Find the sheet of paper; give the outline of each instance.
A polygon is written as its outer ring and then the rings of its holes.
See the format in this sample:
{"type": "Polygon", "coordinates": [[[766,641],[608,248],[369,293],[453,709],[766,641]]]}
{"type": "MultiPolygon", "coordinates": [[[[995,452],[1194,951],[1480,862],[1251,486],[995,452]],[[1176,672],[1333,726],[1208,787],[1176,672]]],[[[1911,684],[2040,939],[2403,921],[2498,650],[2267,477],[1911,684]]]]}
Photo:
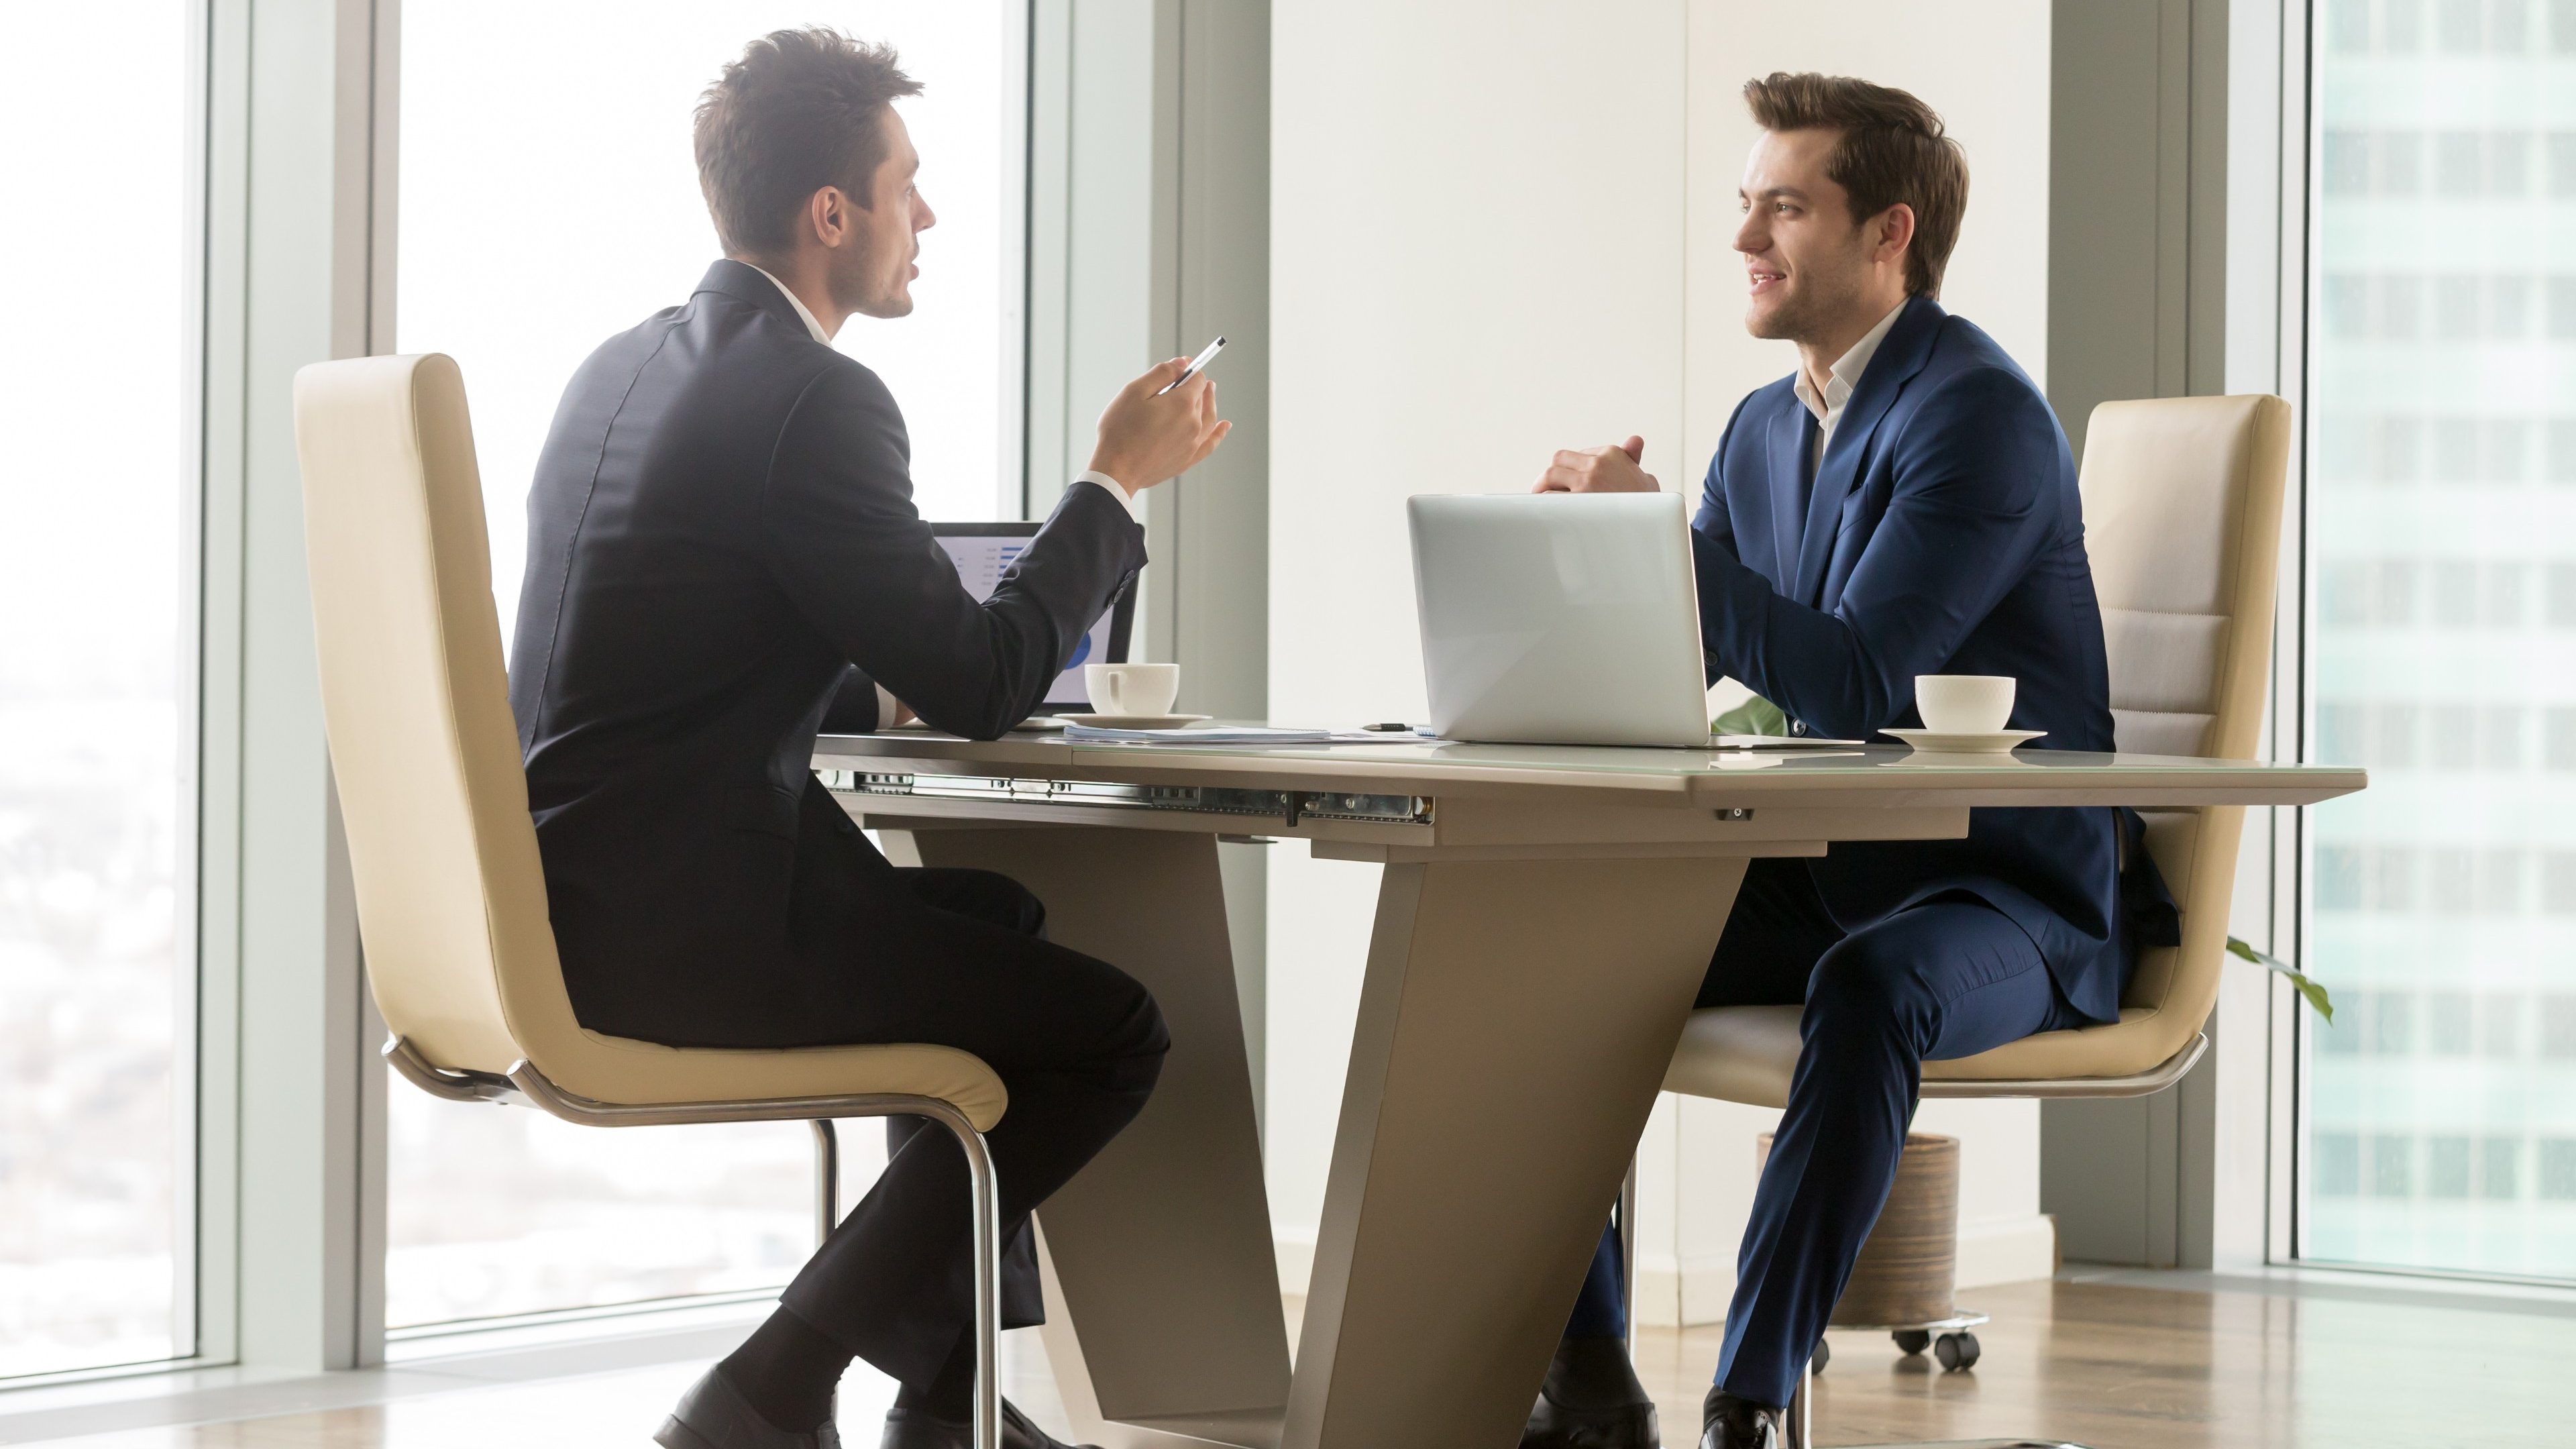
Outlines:
{"type": "Polygon", "coordinates": [[[1421,744],[1427,742],[1413,735],[1360,730],[1251,726],[1190,727],[1171,729],[1115,729],[1068,723],[1062,734],[1067,743],[1131,743],[1197,746],[1215,745],[1310,744],[1421,744]]]}
{"type": "Polygon", "coordinates": [[[1762,750],[1824,748],[1834,747],[1847,748],[1862,746],[1864,741],[1808,736],[1779,736],[1736,734],[1722,734],[1713,737],[1713,744],[1720,749],[1739,749],[1762,750]]]}
{"type": "Polygon", "coordinates": [[[1068,723],[1062,733],[1067,742],[1169,743],[1190,745],[1320,743],[1336,740],[1336,733],[1330,730],[1247,726],[1152,729],[1111,728],[1068,723]]]}

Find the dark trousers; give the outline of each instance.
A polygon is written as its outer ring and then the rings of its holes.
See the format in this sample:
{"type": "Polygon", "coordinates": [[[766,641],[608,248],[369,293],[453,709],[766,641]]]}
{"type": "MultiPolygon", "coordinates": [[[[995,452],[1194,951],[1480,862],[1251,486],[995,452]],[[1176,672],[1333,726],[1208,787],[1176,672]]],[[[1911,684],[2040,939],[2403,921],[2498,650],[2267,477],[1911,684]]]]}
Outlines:
{"type": "MultiPolygon", "coordinates": [[[[1019,884],[989,871],[900,870],[902,903],[889,908],[878,892],[864,921],[848,921],[845,989],[831,995],[831,1039],[849,1042],[934,1043],[970,1051],[993,1068],[1009,1091],[1007,1114],[987,1136],[999,1183],[1004,1262],[1002,1301],[1004,1326],[1028,1326],[1043,1316],[1028,1216],[1142,1110],[1169,1043],[1159,1012],[1144,987],[1112,966],[1044,940],[1042,904],[1019,884]]],[[[907,1385],[923,1390],[973,1355],[970,1181],[963,1155],[946,1129],[916,1117],[889,1121],[887,1170],[787,1288],[782,1305],[829,1338],[907,1385]]]]}
{"type": "MultiPolygon", "coordinates": [[[[1969,1056],[2040,1031],[2088,1024],[2056,990],[2035,944],[2013,921],[1971,896],[1939,897],[1846,934],[1832,922],[1802,860],[1759,860],[1749,868],[1697,1001],[1698,1007],[1803,1003],[1801,1054],[1739,1253],[1738,1282],[1727,1320],[1715,1381],[1730,1394],[1773,1406],[1787,1403],[1887,1197],[1918,1098],[1922,1061],[1969,1056]]],[[[1569,1337],[1625,1333],[1624,1283],[1615,1232],[1605,1233],[1567,1329],[1569,1337]]]]}

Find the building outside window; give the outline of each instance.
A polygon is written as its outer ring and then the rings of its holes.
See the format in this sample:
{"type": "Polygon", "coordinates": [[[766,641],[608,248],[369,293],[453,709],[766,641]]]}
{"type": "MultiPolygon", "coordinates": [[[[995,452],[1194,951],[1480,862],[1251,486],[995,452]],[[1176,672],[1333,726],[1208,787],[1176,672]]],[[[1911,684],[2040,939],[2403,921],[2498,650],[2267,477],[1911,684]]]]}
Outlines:
{"type": "MultiPolygon", "coordinates": [[[[525,499],[536,456],[564,384],[594,346],[686,297],[718,251],[694,173],[690,118],[699,93],[753,36],[815,22],[893,44],[926,93],[899,106],[924,161],[918,182],[939,220],[923,241],[914,315],[893,322],[854,317],[835,343],[884,377],[910,424],[917,505],[926,517],[978,520],[1020,513],[1018,249],[1026,136],[1014,127],[1027,67],[1018,6],[1000,3],[730,0],[445,0],[405,6],[401,22],[397,348],[453,354],[464,376],[476,433],[505,641],[524,565],[525,499]]],[[[392,1330],[692,1295],[774,1290],[812,1250],[810,1135],[798,1123],[607,1130],[570,1126],[539,1114],[440,1102],[397,1082],[391,1092],[386,1318],[392,1330]]],[[[847,1133],[850,1201],[879,1161],[874,1123],[847,1133]]]]}
{"type": "Polygon", "coordinates": [[[2510,1276],[2576,1278],[2576,438],[2576,0],[2332,0],[2316,9],[2309,518],[2315,758],[2371,768],[2369,791],[2310,811],[2312,962],[2337,991],[2336,1023],[2311,1025],[2300,1251],[2308,1259],[2510,1276]]]}
{"type": "Polygon", "coordinates": [[[0,1378],[171,1358],[193,1353],[196,669],[198,273],[204,235],[193,199],[202,162],[199,6],[186,0],[120,6],[113,50],[122,83],[102,91],[94,68],[67,59],[98,53],[97,17],[80,6],[0,5],[0,54],[24,58],[0,92],[0,132],[21,139],[0,154],[0,274],[16,279],[0,359],[0,1378]]]}

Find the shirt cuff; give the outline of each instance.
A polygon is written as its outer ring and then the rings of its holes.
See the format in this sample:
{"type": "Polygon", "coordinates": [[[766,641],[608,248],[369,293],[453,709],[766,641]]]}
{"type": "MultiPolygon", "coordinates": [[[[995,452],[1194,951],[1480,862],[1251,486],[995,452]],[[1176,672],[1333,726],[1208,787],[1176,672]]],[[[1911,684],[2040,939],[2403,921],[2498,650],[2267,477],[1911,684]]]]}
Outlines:
{"type": "Polygon", "coordinates": [[[881,731],[896,728],[899,711],[898,700],[881,684],[871,682],[875,692],[877,715],[877,729],[881,731]]]}
{"type": "Polygon", "coordinates": [[[1140,498],[1131,494],[1113,478],[1095,470],[1086,470],[1076,475],[1075,482],[1094,484],[1105,489],[1115,497],[1137,523],[1143,524],[1140,498]]]}

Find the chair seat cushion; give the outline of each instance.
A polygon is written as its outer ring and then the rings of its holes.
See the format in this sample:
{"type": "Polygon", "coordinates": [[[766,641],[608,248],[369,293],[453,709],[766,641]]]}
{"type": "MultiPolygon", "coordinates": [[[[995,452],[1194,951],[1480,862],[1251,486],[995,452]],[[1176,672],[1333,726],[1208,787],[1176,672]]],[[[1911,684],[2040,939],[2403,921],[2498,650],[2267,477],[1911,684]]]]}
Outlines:
{"type": "Polygon", "coordinates": [[[948,1102],[967,1116],[979,1130],[988,1131],[1003,1118],[1008,1102],[1006,1087],[988,1064],[969,1052],[941,1045],[910,1044],[762,1049],[680,1048],[583,1031],[531,1056],[532,1064],[562,1090],[599,1102],[620,1105],[660,1105],[710,1101],[883,1094],[924,1096],[948,1102]]]}
{"type": "MultiPolygon", "coordinates": [[[[1783,1005],[1708,1008],[1691,1014],[1663,1084],[1666,1091],[1768,1107],[1784,1107],[1801,1043],[1799,1027],[1802,1007],[1783,1005]]],[[[2118,1023],[2076,1030],[2044,1032],[1971,1057],[1925,1063],[1926,1095],[1937,1095],[1940,1082],[2034,1081],[2126,1076],[2151,1070],[2172,1056],[2171,1027],[2151,1008],[2124,1008],[2118,1023]]]]}

